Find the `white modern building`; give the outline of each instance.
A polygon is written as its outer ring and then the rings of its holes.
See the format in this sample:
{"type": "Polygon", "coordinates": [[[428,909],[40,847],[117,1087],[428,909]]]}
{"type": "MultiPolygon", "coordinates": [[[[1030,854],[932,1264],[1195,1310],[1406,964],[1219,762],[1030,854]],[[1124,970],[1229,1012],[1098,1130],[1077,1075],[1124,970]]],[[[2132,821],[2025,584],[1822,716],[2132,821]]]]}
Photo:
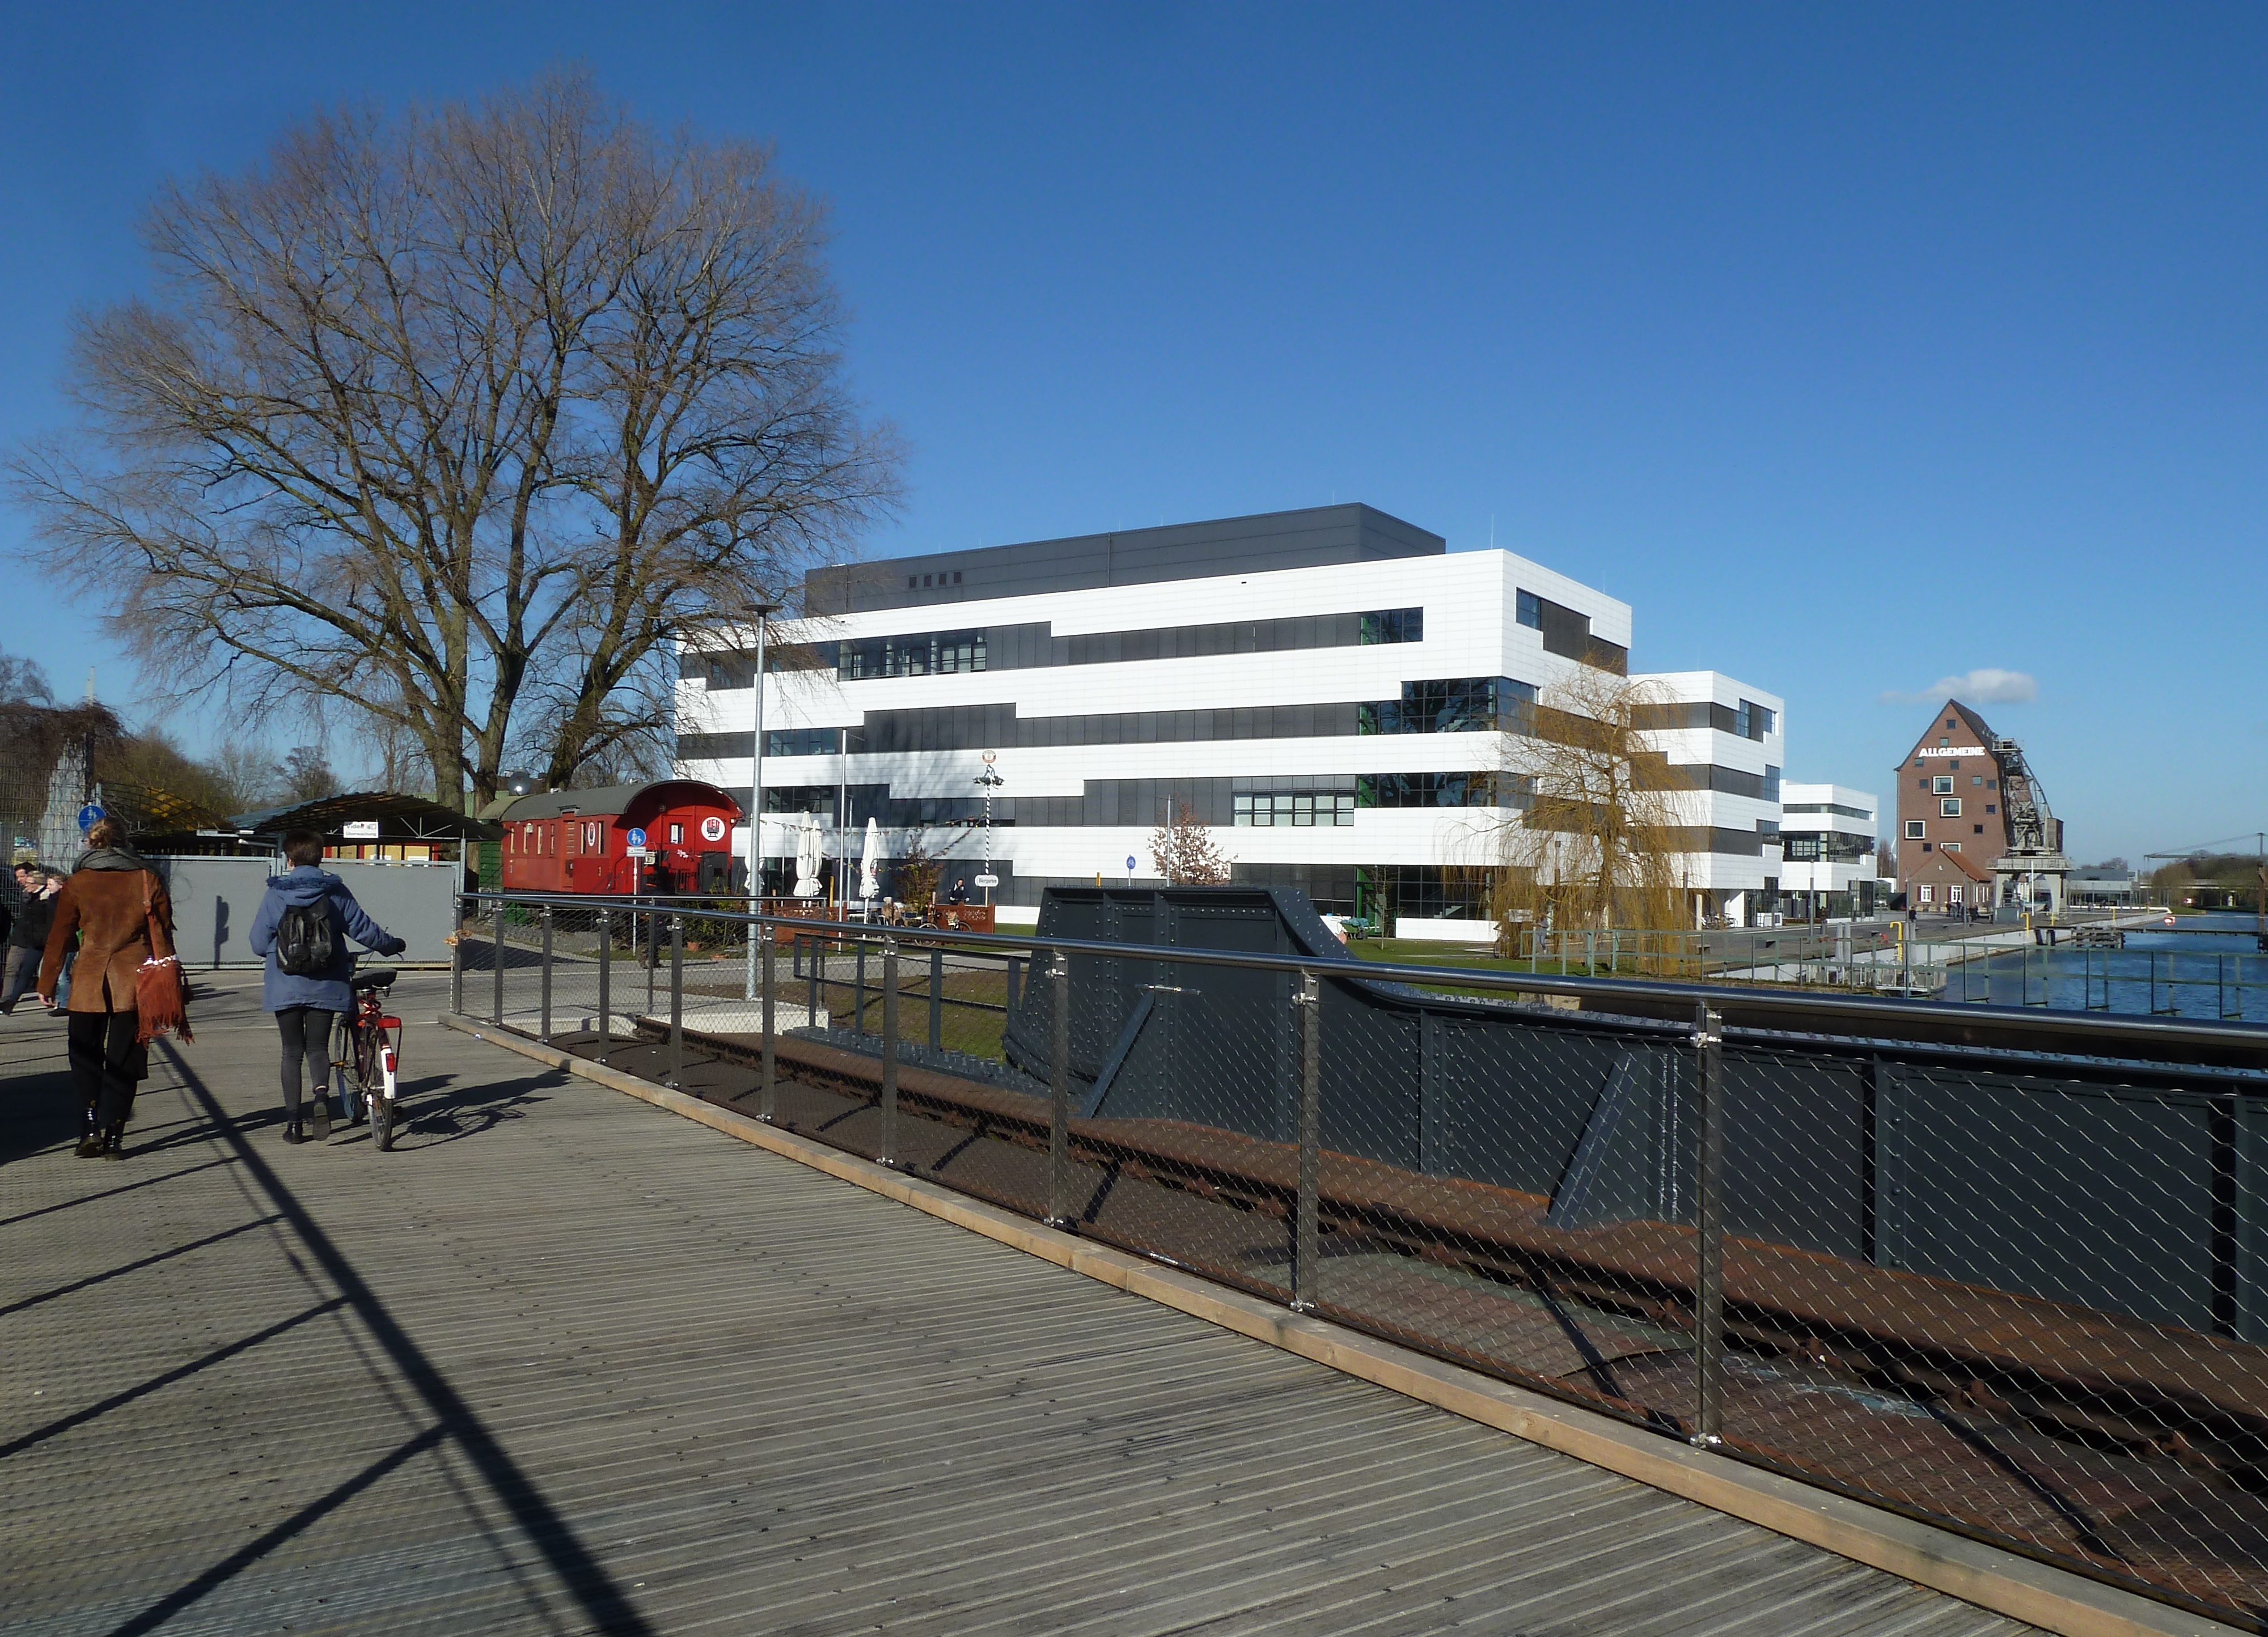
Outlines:
{"type": "MultiPolygon", "coordinates": [[[[821,815],[832,859],[856,858],[868,818],[879,819],[895,858],[917,834],[952,881],[974,881],[989,850],[1005,921],[1033,914],[1046,885],[1159,879],[1149,842],[1161,819],[1185,802],[1231,859],[1237,881],[1304,888],[1321,910],[1470,924],[1522,800],[1504,748],[1540,694],[1580,665],[1625,674],[1632,631],[1628,605],[1508,551],[1447,552],[1442,539],[1362,505],[1351,505],[901,559],[814,571],[799,617],[773,620],[762,701],[764,890],[788,891],[801,813],[821,815]],[[986,830],[982,785],[987,752],[999,781],[986,830]]],[[[1658,745],[1677,767],[1696,913],[1724,913],[1742,893],[1771,890],[1783,738],[1780,700],[1712,672],[1652,678],[1664,700],[1658,745]]],[[[754,630],[720,630],[712,650],[684,652],[678,703],[680,772],[747,795],[752,781],[754,630]]]]}
{"type": "Polygon", "coordinates": [[[1875,794],[1835,784],[1789,782],[1783,787],[1781,892],[1794,899],[1797,911],[1818,916],[1862,916],[1874,913],[1878,891],[1877,819],[1880,806],[1875,794]]]}

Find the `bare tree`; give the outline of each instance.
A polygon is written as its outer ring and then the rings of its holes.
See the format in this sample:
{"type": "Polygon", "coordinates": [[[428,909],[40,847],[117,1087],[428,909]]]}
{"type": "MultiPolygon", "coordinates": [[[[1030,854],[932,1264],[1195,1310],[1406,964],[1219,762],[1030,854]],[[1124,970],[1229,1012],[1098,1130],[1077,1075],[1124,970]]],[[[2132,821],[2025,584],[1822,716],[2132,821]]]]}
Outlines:
{"type": "Polygon", "coordinates": [[[1526,809],[1501,821],[1498,836],[1500,855],[1491,910],[1503,925],[1669,929],[1688,925],[1683,819],[1676,792],[1689,782],[1651,742],[1664,702],[1650,686],[1586,665],[1544,692],[1522,730],[1504,735],[1503,773],[1526,809]]]}
{"type": "Polygon", "coordinates": [[[320,745],[304,745],[294,747],[274,769],[275,777],[288,802],[305,803],[342,793],[342,782],[330,765],[327,752],[320,745]]]}
{"type": "Polygon", "coordinates": [[[227,689],[250,709],[348,708],[416,736],[443,798],[486,803],[532,721],[543,723],[544,782],[557,788],[615,745],[666,731],[670,647],[757,598],[777,601],[806,564],[839,548],[895,499],[895,447],[887,429],[863,426],[843,382],[820,206],[777,178],[763,148],[654,136],[576,76],[555,76],[474,106],[318,117],[283,137],[255,172],[166,188],[145,229],[163,297],[97,312],[78,326],[71,382],[87,419],[84,435],[26,450],[12,466],[17,491],[38,516],[52,566],[112,605],[112,627],[155,679],[227,689]]]}
{"type": "Polygon", "coordinates": [[[1232,880],[1231,862],[1188,801],[1181,800],[1152,834],[1149,847],[1155,867],[1171,885],[1226,885],[1232,880]]]}
{"type": "Polygon", "coordinates": [[[51,705],[54,700],[41,669],[29,658],[0,653],[0,706],[17,705],[51,705]]]}
{"type": "Polygon", "coordinates": [[[224,817],[241,816],[272,805],[279,793],[276,755],[272,748],[265,745],[232,740],[221,744],[205,760],[203,764],[217,786],[225,804],[224,817]]]}

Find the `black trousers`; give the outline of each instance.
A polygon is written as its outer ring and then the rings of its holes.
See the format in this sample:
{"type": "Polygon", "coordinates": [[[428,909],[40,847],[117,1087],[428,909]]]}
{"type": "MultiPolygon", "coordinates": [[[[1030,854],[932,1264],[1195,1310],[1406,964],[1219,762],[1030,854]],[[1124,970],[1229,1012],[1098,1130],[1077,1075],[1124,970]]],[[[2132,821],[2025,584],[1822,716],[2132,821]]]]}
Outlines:
{"type": "Polygon", "coordinates": [[[338,1013],[328,1009],[305,1006],[282,1008],[276,1014],[282,1042],[282,1088],[289,1119],[300,1119],[302,1104],[302,1061],[315,1097],[328,1097],[331,1064],[329,1053],[331,1037],[338,1013]]]}
{"type": "Polygon", "coordinates": [[[90,1128],[122,1126],[131,1114],[137,1083],[146,1072],[146,1047],[136,1044],[137,1013],[116,1012],[72,1012],[67,1015],[67,1053],[81,1108],[83,1124],[90,1128]]]}

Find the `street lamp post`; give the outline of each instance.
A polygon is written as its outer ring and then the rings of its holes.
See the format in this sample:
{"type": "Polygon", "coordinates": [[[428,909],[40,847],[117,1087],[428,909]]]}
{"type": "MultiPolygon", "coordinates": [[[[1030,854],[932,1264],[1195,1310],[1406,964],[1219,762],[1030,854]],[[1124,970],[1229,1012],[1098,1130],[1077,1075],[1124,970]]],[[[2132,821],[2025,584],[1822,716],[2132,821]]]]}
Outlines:
{"type": "MultiPolygon", "coordinates": [[[[746,874],[751,912],[761,910],[762,863],[761,826],[763,806],[762,782],[764,686],[768,617],[780,609],[777,603],[757,601],[746,606],[755,618],[756,633],[756,657],[753,686],[752,767],[746,874]]],[[[744,998],[755,999],[758,985],[757,926],[752,921],[747,931],[744,998]]]]}

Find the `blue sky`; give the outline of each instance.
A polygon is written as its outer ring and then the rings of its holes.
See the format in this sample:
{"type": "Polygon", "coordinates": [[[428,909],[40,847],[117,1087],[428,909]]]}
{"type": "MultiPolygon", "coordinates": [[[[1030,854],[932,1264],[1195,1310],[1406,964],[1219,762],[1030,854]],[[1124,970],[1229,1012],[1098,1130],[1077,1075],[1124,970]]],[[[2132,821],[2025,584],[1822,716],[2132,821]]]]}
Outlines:
{"type": "MultiPolygon", "coordinates": [[[[1997,670],[2031,678],[2035,699],[1977,701],[1992,723],[2023,738],[2082,856],[2185,846],[2268,824],[2268,706],[2261,654],[2268,482],[2268,11],[2256,7],[1226,7],[492,6],[64,8],[15,4],[0,79],[0,439],[53,428],[67,315],[142,287],[135,217],[161,177],[250,165],[278,130],[320,102],[463,96],[573,60],[653,121],[773,139],[784,170],[831,201],[858,389],[909,441],[909,503],[869,547],[882,555],[1360,498],[1472,547],[1491,538],[1631,602],[1643,668],[1718,668],[1787,696],[1790,774],[1889,792],[1892,764],[1926,724],[1938,679],[1997,670]]],[[[59,686],[132,698],[131,675],[80,607],[56,607],[20,569],[0,608],[0,648],[36,657],[59,686]]],[[[0,555],[21,542],[22,519],[0,507],[0,555]]]]}

